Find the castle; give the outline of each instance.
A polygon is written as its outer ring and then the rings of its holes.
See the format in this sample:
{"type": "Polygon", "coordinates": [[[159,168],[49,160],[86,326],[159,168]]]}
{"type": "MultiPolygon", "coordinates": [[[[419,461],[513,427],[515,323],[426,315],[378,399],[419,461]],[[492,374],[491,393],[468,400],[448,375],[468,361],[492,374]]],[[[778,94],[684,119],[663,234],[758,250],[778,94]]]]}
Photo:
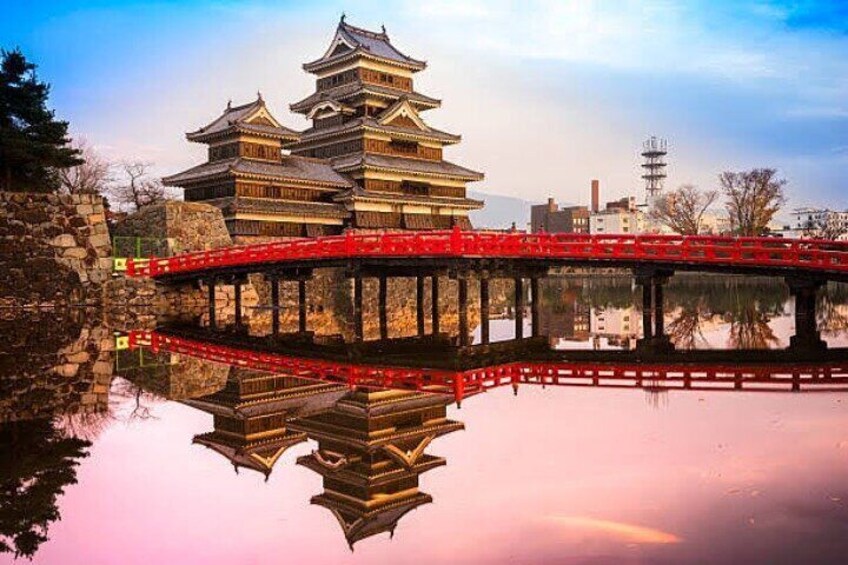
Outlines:
{"type": "Polygon", "coordinates": [[[184,188],[185,201],[204,201],[222,209],[229,232],[238,244],[270,238],[333,235],[348,229],[374,230],[379,229],[427,230],[457,227],[470,230],[469,212],[482,207],[484,202],[466,197],[466,183],[483,179],[483,174],[443,160],[443,147],[460,142],[460,136],[431,128],[422,118],[423,111],[439,107],[440,101],[413,90],[413,76],[427,67],[425,62],[409,57],[392,45],[384,27],[380,33],[351,26],[343,16],[324,55],[302,67],[316,77],[316,92],[289,107],[312,121],[312,126],[301,133],[283,126],[269,111],[261,95],[251,103],[235,106],[228,104],[222,115],[206,126],[186,135],[188,140],[208,145],[208,162],[163,179],[166,185],[184,188]]]}

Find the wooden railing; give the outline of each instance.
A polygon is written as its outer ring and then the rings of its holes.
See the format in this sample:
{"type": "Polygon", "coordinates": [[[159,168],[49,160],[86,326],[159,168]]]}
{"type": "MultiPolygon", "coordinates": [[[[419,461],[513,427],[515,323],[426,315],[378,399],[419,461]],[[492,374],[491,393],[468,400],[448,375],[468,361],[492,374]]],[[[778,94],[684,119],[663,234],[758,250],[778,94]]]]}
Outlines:
{"type": "Polygon", "coordinates": [[[150,331],[134,331],[129,334],[129,347],[150,347],[154,352],[167,351],[241,368],[277,373],[364,388],[413,390],[454,395],[456,401],[488,389],[512,385],[593,386],[612,388],[643,388],[647,390],[741,390],[758,391],[801,390],[804,385],[809,390],[832,391],[848,391],[848,362],[754,364],[726,363],[668,363],[664,364],[582,361],[513,362],[482,368],[460,371],[442,369],[356,364],[350,362],[298,357],[212,343],[150,331]]]}
{"type": "Polygon", "coordinates": [[[530,234],[519,232],[462,231],[455,229],[439,231],[364,233],[348,232],[344,235],[294,239],[269,243],[223,248],[128,264],[128,275],[156,277],[180,274],[207,273],[220,269],[334,259],[379,258],[427,258],[450,257],[519,259],[544,259],[606,264],[630,263],[703,266],[709,270],[739,267],[798,269],[840,275],[848,274],[848,242],[705,236],[649,235],[530,234]]]}

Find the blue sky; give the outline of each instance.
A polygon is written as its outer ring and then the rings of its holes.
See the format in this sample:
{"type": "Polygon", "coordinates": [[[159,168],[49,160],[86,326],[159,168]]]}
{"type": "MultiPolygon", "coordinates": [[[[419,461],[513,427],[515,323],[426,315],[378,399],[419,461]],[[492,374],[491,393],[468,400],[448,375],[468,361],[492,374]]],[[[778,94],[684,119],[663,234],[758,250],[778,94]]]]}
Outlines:
{"type": "Polygon", "coordinates": [[[443,100],[443,107],[423,115],[434,126],[463,135],[463,143],[446,151],[447,158],[487,173],[477,189],[539,201],[551,194],[561,201],[585,202],[590,179],[601,178],[604,199],[631,194],[642,196],[638,149],[643,138],[655,134],[669,138],[669,186],[690,182],[713,188],[720,170],[776,166],[789,181],[790,206],[816,204],[848,208],[848,2],[692,1],[523,2],[430,0],[426,2],[115,2],[8,2],[0,26],[0,46],[20,46],[40,67],[40,76],[53,85],[52,104],[59,115],[109,157],[151,160],[163,175],[203,160],[205,149],[186,142],[182,134],[215,118],[229,100],[248,101],[260,89],[277,117],[289,126],[306,128],[306,122],[286,107],[314,90],[314,80],[299,67],[323,53],[343,10],[352,24],[378,29],[384,23],[394,43],[413,57],[427,59],[430,67],[416,78],[416,89],[443,100]]]}

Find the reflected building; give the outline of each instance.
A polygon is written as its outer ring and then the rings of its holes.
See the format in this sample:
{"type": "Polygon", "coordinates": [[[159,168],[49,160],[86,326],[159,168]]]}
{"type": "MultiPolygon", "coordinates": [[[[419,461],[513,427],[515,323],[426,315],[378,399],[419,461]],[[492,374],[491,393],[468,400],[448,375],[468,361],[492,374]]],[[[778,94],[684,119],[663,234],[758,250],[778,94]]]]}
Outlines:
{"type": "Polygon", "coordinates": [[[449,396],[420,392],[356,390],[340,400],[331,410],[291,422],[290,427],[306,434],[318,443],[318,449],[298,459],[298,463],[323,476],[324,492],[312,498],[312,503],[328,508],[337,519],[351,548],[357,541],[384,532],[393,533],[400,519],[417,507],[432,502],[431,496],[419,490],[419,475],[446,463],[444,458],[424,453],[434,438],[465,428],[463,423],[446,419],[447,405],[452,402],[449,396]]]}
{"type": "Polygon", "coordinates": [[[223,389],[210,395],[182,401],[183,403],[213,415],[214,430],[194,437],[193,442],[207,447],[227,458],[237,471],[242,467],[263,473],[267,479],[277,461],[288,448],[307,440],[307,434],[290,429],[288,422],[298,416],[328,409],[349,390],[346,386],[278,374],[233,368],[223,389]]]}
{"type": "Polygon", "coordinates": [[[642,330],[641,321],[638,311],[634,306],[623,308],[612,308],[592,307],[590,319],[592,337],[596,347],[600,338],[606,338],[608,345],[614,347],[619,347],[626,350],[633,349],[642,330]]]}

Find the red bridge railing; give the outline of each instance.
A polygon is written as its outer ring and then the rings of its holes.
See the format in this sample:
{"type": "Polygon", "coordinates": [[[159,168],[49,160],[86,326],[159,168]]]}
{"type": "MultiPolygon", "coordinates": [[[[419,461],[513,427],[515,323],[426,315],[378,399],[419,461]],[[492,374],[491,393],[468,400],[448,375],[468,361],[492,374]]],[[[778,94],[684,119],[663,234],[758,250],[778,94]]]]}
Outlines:
{"type": "Polygon", "coordinates": [[[462,231],[458,229],[443,231],[367,233],[348,232],[344,235],[312,238],[302,238],[183,254],[164,259],[130,260],[127,268],[130,276],[161,277],[171,275],[210,272],[223,268],[314,260],[368,258],[416,258],[434,257],[509,258],[575,260],[593,262],[636,261],[646,263],[716,265],[730,267],[795,268],[848,275],[848,242],[813,240],[789,240],[778,238],[743,238],[707,236],[544,234],[462,231]]]}
{"type": "Polygon", "coordinates": [[[130,347],[146,346],[155,351],[167,351],[237,367],[343,384],[353,388],[401,389],[451,394],[457,402],[472,395],[494,388],[511,385],[591,386],[610,388],[643,388],[647,390],[742,390],[763,392],[790,390],[848,391],[848,362],[833,362],[790,364],[682,364],[676,365],[587,362],[515,362],[465,371],[356,364],[262,352],[216,344],[149,331],[134,331],[129,334],[130,347]]]}

